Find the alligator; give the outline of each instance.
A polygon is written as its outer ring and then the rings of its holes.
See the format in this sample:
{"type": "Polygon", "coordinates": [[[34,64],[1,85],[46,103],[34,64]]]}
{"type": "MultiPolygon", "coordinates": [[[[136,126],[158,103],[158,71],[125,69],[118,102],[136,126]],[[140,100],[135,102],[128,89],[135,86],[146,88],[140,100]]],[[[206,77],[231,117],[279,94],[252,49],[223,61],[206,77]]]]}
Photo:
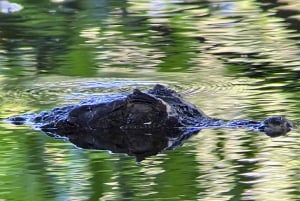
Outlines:
{"type": "Polygon", "coordinates": [[[117,94],[106,97],[97,96],[79,103],[55,108],[50,111],[45,111],[37,113],[24,114],[10,117],[6,120],[15,125],[29,124],[34,128],[40,130],[53,137],[67,139],[74,144],[81,148],[108,150],[115,153],[126,153],[135,157],[139,161],[149,156],[154,155],[164,150],[173,149],[182,145],[184,141],[201,130],[207,128],[239,128],[251,130],[257,132],[262,132],[271,137],[275,137],[286,135],[293,127],[293,123],[283,116],[271,116],[262,121],[244,120],[227,120],[210,117],[194,105],[184,100],[177,92],[162,85],[158,84],[146,92],[143,92],[138,89],[134,89],[132,93],[126,94],[117,94]]]}

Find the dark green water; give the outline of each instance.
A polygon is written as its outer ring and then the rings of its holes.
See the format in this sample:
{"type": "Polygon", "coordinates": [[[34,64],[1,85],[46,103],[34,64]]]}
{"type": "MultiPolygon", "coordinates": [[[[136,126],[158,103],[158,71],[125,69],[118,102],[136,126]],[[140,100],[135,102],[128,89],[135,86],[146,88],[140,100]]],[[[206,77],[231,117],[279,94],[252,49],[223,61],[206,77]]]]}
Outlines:
{"type": "MultiPolygon", "coordinates": [[[[0,14],[0,118],[27,112],[36,112],[86,99],[92,94],[98,94],[130,91],[134,88],[148,89],[155,83],[162,83],[178,91],[209,115],[226,119],[262,119],[267,116],[283,114],[296,122],[300,117],[300,42],[300,4],[296,1],[251,0],[221,1],[190,0],[160,1],[91,0],[67,2],[15,0],[25,8],[16,14],[0,14]]],[[[40,132],[25,126],[20,127],[0,123],[0,200],[40,201],[47,200],[194,200],[221,201],[228,200],[283,201],[300,200],[300,130],[296,128],[286,136],[272,139],[262,134],[243,130],[204,130],[189,139],[182,147],[150,157],[138,164],[134,158],[119,154],[111,154],[107,152],[78,149],[68,142],[53,139],[40,132]]]]}

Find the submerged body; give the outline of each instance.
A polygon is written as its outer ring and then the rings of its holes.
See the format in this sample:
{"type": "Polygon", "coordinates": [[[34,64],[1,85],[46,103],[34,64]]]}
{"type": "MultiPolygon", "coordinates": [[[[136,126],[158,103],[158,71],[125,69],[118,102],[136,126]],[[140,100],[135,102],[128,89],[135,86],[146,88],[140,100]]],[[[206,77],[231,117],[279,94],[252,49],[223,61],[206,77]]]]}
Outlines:
{"type": "Polygon", "coordinates": [[[205,128],[244,128],[259,132],[263,132],[269,136],[274,137],[284,135],[292,129],[292,123],[282,116],[269,117],[263,121],[241,120],[225,120],[214,118],[208,116],[191,103],[187,102],[176,92],[161,85],[155,85],[154,88],[146,92],[142,92],[136,88],[131,94],[124,95],[120,94],[105,99],[95,98],[73,105],[56,108],[48,112],[42,112],[38,114],[26,114],[7,118],[12,124],[23,124],[27,123],[51,136],[60,137],[65,137],[78,146],[86,148],[90,148],[116,150],[128,150],[123,152],[125,152],[137,156],[137,152],[143,157],[148,155],[147,153],[158,153],[164,146],[164,149],[170,149],[182,144],[183,140],[205,128]],[[155,151],[148,149],[145,143],[155,144],[155,151]],[[160,144],[156,141],[161,138],[160,144]],[[139,145],[133,147],[133,143],[139,145]],[[108,144],[112,149],[107,148],[108,144]],[[158,143],[162,146],[157,147],[158,143]]]}

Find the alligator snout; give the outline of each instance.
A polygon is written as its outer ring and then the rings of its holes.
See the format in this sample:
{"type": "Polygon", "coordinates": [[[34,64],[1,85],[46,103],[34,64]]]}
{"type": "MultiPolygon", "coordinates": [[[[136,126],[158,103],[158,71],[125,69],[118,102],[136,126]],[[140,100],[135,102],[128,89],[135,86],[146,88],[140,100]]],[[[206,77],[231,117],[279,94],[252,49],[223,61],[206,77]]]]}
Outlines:
{"type": "Polygon", "coordinates": [[[259,130],[263,132],[267,135],[271,137],[276,137],[280,136],[285,135],[290,131],[292,130],[293,126],[292,122],[282,116],[274,116],[268,118],[263,121],[262,122],[260,128],[259,126],[259,130]]]}

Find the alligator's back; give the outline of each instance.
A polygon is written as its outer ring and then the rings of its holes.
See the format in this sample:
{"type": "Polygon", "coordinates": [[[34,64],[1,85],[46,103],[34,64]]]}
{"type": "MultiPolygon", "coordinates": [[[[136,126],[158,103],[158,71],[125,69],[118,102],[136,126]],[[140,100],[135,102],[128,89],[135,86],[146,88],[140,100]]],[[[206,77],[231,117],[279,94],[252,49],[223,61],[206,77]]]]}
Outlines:
{"type": "Polygon", "coordinates": [[[270,117],[263,121],[241,120],[234,120],[230,121],[212,118],[210,118],[192,104],[183,100],[181,96],[174,91],[161,85],[155,85],[154,88],[146,92],[142,92],[136,88],[131,94],[116,94],[105,98],[95,97],[77,104],[55,108],[48,112],[42,112],[38,114],[26,114],[9,118],[10,122],[16,124],[23,124],[27,122],[35,127],[45,131],[54,132],[60,135],[89,131],[114,128],[117,129],[150,129],[188,127],[196,127],[200,129],[205,128],[220,128],[224,127],[231,128],[244,128],[264,132],[268,135],[273,137],[283,135],[290,131],[292,127],[292,123],[288,120],[280,116],[270,117]]]}
{"type": "Polygon", "coordinates": [[[45,130],[56,130],[65,133],[71,133],[74,129],[84,130],[104,128],[120,128],[124,129],[141,128],[179,127],[195,125],[202,119],[209,119],[203,112],[199,110],[193,105],[183,100],[179,94],[161,85],[156,85],[154,88],[145,93],[135,89],[132,94],[111,96],[111,98],[106,98],[105,101],[95,98],[73,105],[71,105],[54,109],[48,112],[42,112],[38,114],[35,114],[11,117],[10,120],[13,123],[19,124],[23,122],[28,121],[45,130]]]}
{"type": "Polygon", "coordinates": [[[274,137],[284,135],[292,129],[292,123],[285,118],[280,116],[270,117],[263,121],[241,120],[232,120],[230,121],[212,118],[207,116],[193,105],[183,100],[176,92],[161,85],[157,85],[147,92],[142,92],[136,89],[131,94],[119,94],[95,97],[77,104],[55,108],[50,111],[42,112],[38,114],[25,114],[8,118],[11,123],[18,124],[22,124],[27,123],[53,137],[67,139],[71,142],[80,147],[85,148],[108,150],[119,153],[125,153],[136,156],[138,161],[142,160],[146,157],[158,153],[163,150],[173,149],[182,145],[184,141],[204,128],[244,128],[256,131],[263,132],[269,136],[274,137]]]}

